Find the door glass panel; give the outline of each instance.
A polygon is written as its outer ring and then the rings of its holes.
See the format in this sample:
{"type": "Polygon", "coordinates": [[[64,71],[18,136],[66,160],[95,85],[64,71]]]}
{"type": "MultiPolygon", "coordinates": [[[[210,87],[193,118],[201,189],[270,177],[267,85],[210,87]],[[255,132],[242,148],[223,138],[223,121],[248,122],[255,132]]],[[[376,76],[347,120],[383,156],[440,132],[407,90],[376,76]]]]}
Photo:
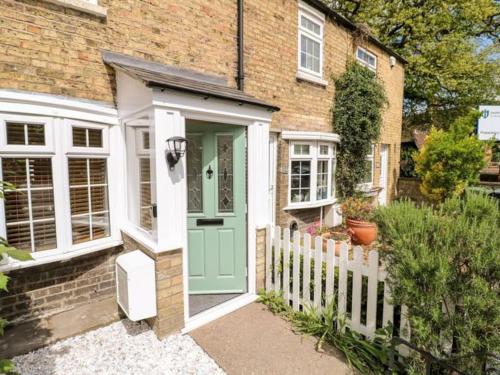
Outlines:
{"type": "Polygon", "coordinates": [[[187,135],[188,142],[187,153],[187,175],[188,197],[188,213],[199,213],[203,212],[202,183],[202,135],[187,135]]]}
{"type": "Polygon", "coordinates": [[[218,212],[224,213],[233,212],[233,135],[219,135],[217,138],[218,171],[218,212]]]}

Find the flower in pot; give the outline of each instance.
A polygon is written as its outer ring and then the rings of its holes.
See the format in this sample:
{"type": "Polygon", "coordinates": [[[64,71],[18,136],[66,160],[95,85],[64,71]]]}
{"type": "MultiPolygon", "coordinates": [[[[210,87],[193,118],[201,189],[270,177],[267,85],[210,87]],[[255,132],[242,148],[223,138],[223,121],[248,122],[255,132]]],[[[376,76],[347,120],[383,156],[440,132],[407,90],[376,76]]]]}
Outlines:
{"type": "Polygon", "coordinates": [[[353,244],[358,245],[370,245],[377,237],[377,225],[371,221],[373,214],[374,207],[369,199],[361,197],[352,197],[346,199],[341,206],[343,216],[346,220],[346,225],[351,236],[353,244]]]}

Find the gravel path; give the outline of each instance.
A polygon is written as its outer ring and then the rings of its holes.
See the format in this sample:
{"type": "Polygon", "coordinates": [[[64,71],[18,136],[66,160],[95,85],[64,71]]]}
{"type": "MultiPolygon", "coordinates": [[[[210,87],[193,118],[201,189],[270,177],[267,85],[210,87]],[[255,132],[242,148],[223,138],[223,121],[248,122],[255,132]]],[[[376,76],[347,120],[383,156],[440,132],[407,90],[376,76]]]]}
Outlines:
{"type": "Polygon", "coordinates": [[[211,358],[187,335],[172,335],[161,341],[157,340],[156,336],[149,328],[146,323],[134,323],[127,320],[123,320],[97,330],[61,341],[52,345],[13,359],[21,375],[85,375],[89,374],[150,375],[191,374],[201,375],[208,374],[225,374],[211,358]]]}

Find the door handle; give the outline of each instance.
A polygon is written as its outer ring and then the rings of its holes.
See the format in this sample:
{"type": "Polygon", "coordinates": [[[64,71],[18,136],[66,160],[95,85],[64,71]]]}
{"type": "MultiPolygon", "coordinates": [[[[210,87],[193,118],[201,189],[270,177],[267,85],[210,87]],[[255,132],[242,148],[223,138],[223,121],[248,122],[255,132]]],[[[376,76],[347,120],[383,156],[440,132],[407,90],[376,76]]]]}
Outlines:
{"type": "Polygon", "coordinates": [[[207,178],[210,179],[211,179],[213,175],[213,171],[210,165],[209,166],[209,167],[206,173],[207,178]]]}

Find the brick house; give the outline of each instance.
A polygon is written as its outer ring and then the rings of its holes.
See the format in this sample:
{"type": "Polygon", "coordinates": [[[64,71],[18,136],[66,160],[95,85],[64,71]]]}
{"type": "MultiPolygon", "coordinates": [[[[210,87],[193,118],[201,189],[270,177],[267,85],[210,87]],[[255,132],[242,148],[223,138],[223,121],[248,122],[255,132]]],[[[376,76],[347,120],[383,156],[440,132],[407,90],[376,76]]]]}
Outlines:
{"type": "Polygon", "coordinates": [[[57,333],[67,313],[86,310],[92,318],[82,329],[88,329],[117,319],[115,260],[121,254],[138,249],[155,261],[157,314],[147,320],[160,338],[177,329],[189,330],[254,300],[264,276],[263,254],[265,225],[274,224],[300,229],[321,217],[328,225],[339,223],[334,188],[336,144],[341,140],[331,131],[331,106],[334,95],[333,75],[339,75],[354,58],[377,74],[385,88],[389,100],[380,141],[366,158],[373,168],[362,187],[368,191],[381,187],[378,199],[383,205],[394,196],[399,164],[405,60],[371,37],[361,40],[355,37],[357,27],[316,0],[266,0],[170,1],[154,2],[111,0],[0,0],[0,178],[18,186],[0,205],[0,235],[17,247],[33,251],[34,261],[21,262],[5,259],[0,268],[12,278],[9,292],[0,294],[0,315],[14,323],[0,347],[16,351],[11,341],[27,328],[41,333],[36,346],[79,331],[80,327],[57,333]],[[186,155],[174,153],[173,137],[188,138],[186,155]]]}

